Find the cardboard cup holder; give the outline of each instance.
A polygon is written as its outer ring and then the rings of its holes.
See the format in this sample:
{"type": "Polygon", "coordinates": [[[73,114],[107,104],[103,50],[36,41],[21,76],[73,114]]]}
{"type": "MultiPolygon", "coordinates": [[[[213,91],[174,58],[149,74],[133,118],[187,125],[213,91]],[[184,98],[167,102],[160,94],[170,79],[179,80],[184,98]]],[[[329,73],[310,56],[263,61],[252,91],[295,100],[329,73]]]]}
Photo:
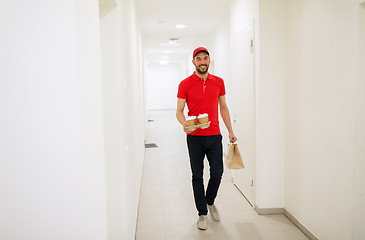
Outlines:
{"type": "Polygon", "coordinates": [[[188,130],[193,131],[199,128],[204,129],[209,127],[211,122],[209,120],[209,122],[201,124],[198,124],[186,127],[188,130]]]}

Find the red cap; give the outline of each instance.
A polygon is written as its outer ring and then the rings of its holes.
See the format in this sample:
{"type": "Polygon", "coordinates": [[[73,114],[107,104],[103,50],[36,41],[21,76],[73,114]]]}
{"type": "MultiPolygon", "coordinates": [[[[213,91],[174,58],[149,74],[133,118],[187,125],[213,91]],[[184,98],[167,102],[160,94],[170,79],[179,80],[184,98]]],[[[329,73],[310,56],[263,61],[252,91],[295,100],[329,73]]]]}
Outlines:
{"type": "Polygon", "coordinates": [[[199,47],[195,49],[193,53],[193,58],[194,58],[196,54],[202,51],[206,52],[209,56],[209,53],[207,49],[203,47],[199,47]]]}

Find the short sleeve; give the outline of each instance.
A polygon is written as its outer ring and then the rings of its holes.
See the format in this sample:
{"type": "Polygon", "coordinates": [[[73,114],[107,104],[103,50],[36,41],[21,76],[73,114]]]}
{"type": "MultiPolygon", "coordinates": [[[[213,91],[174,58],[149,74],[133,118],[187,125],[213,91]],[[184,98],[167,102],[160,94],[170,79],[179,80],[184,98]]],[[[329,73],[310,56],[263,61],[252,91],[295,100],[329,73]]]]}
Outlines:
{"type": "Polygon", "coordinates": [[[226,95],[224,82],[223,79],[219,79],[221,80],[221,84],[219,96],[223,96],[226,95]]]}
{"type": "Polygon", "coordinates": [[[180,82],[178,89],[177,97],[181,99],[187,99],[187,94],[185,81],[181,81],[183,82],[180,82]]]}

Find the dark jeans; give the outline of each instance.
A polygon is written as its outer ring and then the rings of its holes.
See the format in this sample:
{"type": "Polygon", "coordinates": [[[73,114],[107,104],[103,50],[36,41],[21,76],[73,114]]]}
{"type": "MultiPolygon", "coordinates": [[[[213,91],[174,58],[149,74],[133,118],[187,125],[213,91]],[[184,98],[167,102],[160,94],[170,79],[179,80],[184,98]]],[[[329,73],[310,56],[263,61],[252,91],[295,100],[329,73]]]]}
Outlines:
{"type": "Polygon", "coordinates": [[[221,135],[205,136],[201,136],[187,135],[187,143],[189,152],[191,169],[192,171],[192,183],[196,207],[200,215],[206,215],[208,211],[207,210],[207,204],[212,205],[217,195],[223,172],[223,162],[222,137],[221,135]],[[205,155],[207,157],[210,168],[210,177],[207,188],[205,193],[203,178],[204,160],[205,155]]]}

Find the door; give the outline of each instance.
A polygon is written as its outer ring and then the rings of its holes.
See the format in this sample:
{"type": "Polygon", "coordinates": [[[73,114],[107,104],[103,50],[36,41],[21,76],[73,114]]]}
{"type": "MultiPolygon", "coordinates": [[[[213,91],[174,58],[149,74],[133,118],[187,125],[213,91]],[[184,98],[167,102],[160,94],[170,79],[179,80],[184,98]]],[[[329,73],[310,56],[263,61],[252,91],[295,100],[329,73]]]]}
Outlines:
{"type": "Polygon", "coordinates": [[[254,49],[254,23],[252,22],[241,29],[236,31],[233,31],[231,37],[231,48],[232,57],[231,65],[232,67],[231,72],[232,76],[231,85],[232,94],[231,101],[231,112],[233,128],[238,140],[237,142],[244,161],[245,169],[233,170],[232,175],[233,182],[243,194],[250,203],[254,205],[254,192],[255,155],[255,94],[254,49]]]}

